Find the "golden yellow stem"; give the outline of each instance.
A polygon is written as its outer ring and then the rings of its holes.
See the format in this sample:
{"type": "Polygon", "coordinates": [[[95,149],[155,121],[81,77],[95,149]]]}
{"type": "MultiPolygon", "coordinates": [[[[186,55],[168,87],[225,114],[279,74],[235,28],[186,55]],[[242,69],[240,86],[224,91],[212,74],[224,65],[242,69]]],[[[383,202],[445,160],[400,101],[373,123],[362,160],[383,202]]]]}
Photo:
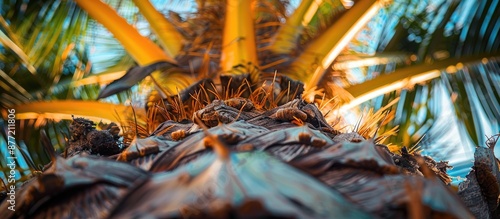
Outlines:
{"type": "MultiPolygon", "coordinates": [[[[250,63],[255,66],[258,66],[255,37],[253,16],[252,15],[252,0],[227,0],[226,7],[225,24],[223,32],[223,44],[221,60],[221,66],[223,71],[228,72],[235,66],[241,64],[246,65],[250,63]]],[[[234,71],[233,74],[239,74],[239,72],[234,71]]],[[[252,80],[256,79],[252,76],[252,80]]]]}
{"type": "Polygon", "coordinates": [[[157,36],[161,44],[167,53],[170,57],[174,57],[178,54],[182,47],[184,40],[183,36],[178,32],[175,28],[161,13],[156,10],[149,0],[133,0],[134,4],[138,7],[141,13],[148,21],[152,29],[157,36]]]}
{"type": "Polygon", "coordinates": [[[78,80],[74,80],[71,82],[71,86],[76,87],[93,84],[97,84],[102,85],[108,84],[124,76],[126,72],[127,71],[119,71],[115,72],[111,72],[98,74],[94,74],[91,76],[83,78],[78,80]]]}
{"type": "Polygon", "coordinates": [[[160,61],[166,61],[176,63],[174,59],[170,57],[158,46],[150,40],[142,35],[114,10],[108,5],[99,0],[74,0],[78,5],[78,6],[84,10],[93,18],[109,30],[114,36],[124,47],[127,51],[134,59],[137,62],[141,65],[145,65],[160,61]]]}
{"type": "Polygon", "coordinates": [[[308,89],[315,87],[319,82],[323,76],[326,69],[331,65],[333,61],[345,47],[374,15],[377,13],[384,3],[379,0],[360,0],[332,25],[307,47],[307,48],[297,59],[292,65],[289,74],[292,78],[303,81],[307,90],[308,89]]]}
{"type": "MultiPolygon", "coordinates": [[[[346,110],[358,105],[366,101],[387,93],[404,88],[411,87],[416,84],[428,81],[441,76],[441,72],[443,69],[448,73],[454,73],[458,70],[462,69],[464,65],[485,60],[484,56],[474,56],[472,57],[464,57],[457,59],[448,59],[440,61],[437,61],[431,64],[427,63],[424,63],[400,69],[388,74],[385,74],[363,83],[351,86],[345,89],[353,96],[350,102],[342,106],[342,109],[346,110]]],[[[494,56],[489,57],[498,57],[498,55],[494,56]]]]}
{"type": "MultiPolygon", "coordinates": [[[[160,47],[147,38],[141,35],[134,27],[127,23],[125,19],[118,15],[117,12],[108,5],[99,0],[74,0],[77,4],[91,16],[109,30],[114,36],[124,47],[129,54],[141,65],[146,65],[161,61],[176,63],[174,59],[163,51],[160,47]]],[[[151,74],[157,83],[161,90],[166,91],[166,95],[171,95],[176,94],[196,81],[195,77],[185,74],[177,74],[169,73],[165,74],[157,71],[151,74]]]]}
{"type": "MultiPolygon", "coordinates": [[[[16,110],[16,119],[53,119],[58,121],[62,119],[69,120],[73,114],[76,117],[84,117],[91,120],[109,122],[113,121],[119,123],[125,122],[132,114],[132,110],[130,106],[117,105],[113,104],[93,101],[64,100],[62,101],[47,101],[33,102],[19,105],[12,107],[16,110]]],[[[145,109],[135,108],[135,112],[139,123],[142,124],[147,120],[145,109]]]]}
{"type": "Polygon", "coordinates": [[[386,64],[390,62],[397,63],[401,63],[405,61],[409,58],[408,54],[401,52],[382,52],[384,53],[379,53],[372,55],[347,55],[338,57],[332,67],[333,70],[343,70],[362,67],[378,65],[386,64]]]}
{"type": "Polygon", "coordinates": [[[316,13],[319,6],[324,0],[303,0],[291,16],[287,18],[286,23],[281,26],[278,32],[274,37],[274,41],[270,49],[272,52],[280,54],[287,54],[296,46],[297,40],[302,32],[303,28],[308,25],[312,18],[316,13]]]}

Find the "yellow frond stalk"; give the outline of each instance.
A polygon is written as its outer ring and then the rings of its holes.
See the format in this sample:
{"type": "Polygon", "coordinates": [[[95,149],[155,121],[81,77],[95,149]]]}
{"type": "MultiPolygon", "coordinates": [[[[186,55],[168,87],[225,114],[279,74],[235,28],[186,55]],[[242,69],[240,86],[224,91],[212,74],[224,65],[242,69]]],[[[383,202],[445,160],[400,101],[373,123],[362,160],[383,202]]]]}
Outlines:
{"type": "Polygon", "coordinates": [[[115,72],[112,72],[97,74],[84,78],[77,80],[75,80],[71,82],[71,86],[76,87],[93,84],[97,84],[102,85],[108,84],[124,76],[126,72],[127,71],[119,71],[115,72]]]}
{"type": "MultiPolygon", "coordinates": [[[[132,26],[114,10],[108,5],[99,0],[73,0],[93,18],[106,27],[123,46],[139,65],[146,65],[161,61],[176,63],[172,56],[165,53],[162,49],[149,39],[143,36],[132,26]]],[[[165,95],[172,95],[176,94],[196,81],[195,77],[185,74],[177,74],[173,75],[169,73],[166,75],[156,71],[151,74],[151,75],[159,89],[164,91],[165,95]]]]}
{"type": "Polygon", "coordinates": [[[167,54],[171,57],[175,57],[179,52],[182,48],[182,45],[184,41],[183,37],[175,28],[161,13],[156,10],[149,0],[133,0],[134,4],[138,7],[142,15],[146,18],[150,25],[152,29],[158,38],[162,46],[167,54]]]}
{"type": "Polygon", "coordinates": [[[392,62],[403,62],[409,59],[408,55],[400,52],[396,52],[392,53],[384,53],[367,56],[365,55],[351,55],[339,56],[336,60],[332,67],[333,70],[344,70],[362,67],[378,65],[386,64],[392,62]]]}
{"type": "Polygon", "coordinates": [[[270,48],[271,51],[278,54],[285,54],[290,53],[293,48],[295,48],[297,40],[302,32],[303,28],[308,25],[312,18],[316,13],[320,4],[324,1],[322,0],[303,0],[300,4],[295,11],[291,16],[287,18],[286,23],[281,26],[278,32],[274,37],[274,42],[270,48]]]}
{"type": "Polygon", "coordinates": [[[465,57],[457,59],[449,59],[435,62],[431,64],[425,63],[404,68],[395,71],[389,74],[385,74],[363,83],[346,88],[347,91],[352,95],[353,99],[342,106],[341,110],[348,110],[366,101],[387,93],[405,88],[411,87],[417,84],[425,82],[441,76],[441,71],[444,70],[448,73],[452,74],[461,69],[465,65],[469,63],[480,62],[483,60],[484,56],[477,56],[473,57],[465,57]]]}
{"type": "MultiPolygon", "coordinates": [[[[72,119],[72,114],[76,117],[83,117],[97,122],[101,121],[106,122],[114,121],[118,124],[124,124],[125,120],[131,117],[132,113],[131,106],[116,105],[114,104],[91,101],[66,100],[62,101],[45,101],[35,102],[14,106],[16,113],[16,119],[36,119],[40,118],[49,119],[53,119],[57,121],[62,120],[68,120],[72,119]]],[[[147,117],[144,109],[134,108],[138,123],[144,124],[147,117]]]]}
{"type": "Polygon", "coordinates": [[[326,70],[345,47],[365,25],[381,8],[384,2],[380,0],[360,0],[331,26],[307,47],[307,48],[297,59],[291,66],[290,76],[294,79],[304,81],[306,89],[317,86],[324,74],[326,70]]]}
{"type": "MultiPolygon", "coordinates": [[[[254,66],[258,65],[256,49],[253,15],[252,10],[252,0],[227,0],[226,7],[225,21],[223,33],[223,44],[221,60],[221,67],[223,72],[228,72],[231,74],[241,74],[240,72],[232,71],[233,66],[242,65],[246,65],[250,63],[254,66]]],[[[250,76],[255,82],[258,78],[258,74],[254,74],[250,76]]]]}
{"type": "Polygon", "coordinates": [[[124,47],[127,52],[141,65],[145,65],[160,61],[166,61],[176,63],[174,59],[166,54],[162,49],[150,40],[142,35],[113,9],[108,5],[99,0],[73,0],[93,18],[109,30],[114,36],[124,47]]]}

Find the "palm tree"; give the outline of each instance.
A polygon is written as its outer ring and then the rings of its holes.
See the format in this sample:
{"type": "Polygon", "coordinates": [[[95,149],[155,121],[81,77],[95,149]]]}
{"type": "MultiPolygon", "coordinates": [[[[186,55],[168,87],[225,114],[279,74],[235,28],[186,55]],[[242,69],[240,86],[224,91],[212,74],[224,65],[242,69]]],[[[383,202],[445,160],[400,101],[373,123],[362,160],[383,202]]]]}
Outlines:
{"type": "MultiPolygon", "coordinates": [[[[439,140],[450,133],[437,131],[454,124],[442,122],[443,111],[438,104],[446,91],[455,97],[450,111],[458,116],[448,115],[464,125],[463,137],[470,136],[475,145],[480,145],[485,132],[500,132],[498,122],[499,104],[497,68],[498,46],[496,34],[498,15],[486,16],[499,7],[494,1],[485,1],[475,7],[466,1],[433,3],[419,2],[395,2],[385,8],[383,1],[359,0],[352,5],[345,1],[301,1],[293,13],[287,12],[287,5],[280,1],[228,1],[224,4],[217,1],[197,1],[196,13],[179,16],[174,12],[165,17],[147,1],[118,2],[113,6],[126,17],[145,16],[137,18],[136,27],[148,24],[152,32],[148,32],[161,46],[141,34],[109,6],[99,1],[4,2],[2,12],[2,43],[5,54],[1,58],[6,70],[2,72],[2,107],[16,109],[18,118],[23,120],[17,127],[25,136],[18,137],[21,156],[25,156],[28,164],[19,161],[18,167],[39,171],[50,159],[39,146],[38,128],[45,129],[60,152],[73,137],[60,134],[70,123],[57,121],[71,118],[72,114],[100,121],[114,121],[126,128],[140,125],[138,129],[128,128],[130,137],[124,139],[125,145],[141,145],[139,138],[151,135],[165,119],[180,121],[196,114],[209,128],[212,120],[199,111],[221,103],[211,100],[239,96],[250,97],[258,112],[277,119],[299,123],[320,123],[320,114],[308,114],[301,104],[293,106],[294,110],[277,106],[294,98],[294,88],[299,92],[302,86],[288,86],[300,82],[304,84],[303,98],[310,102],[316,102],[325,112],[337,105],[342,113],[360,104],[381,110],[373,116],[365,116],[361,125],[353,129],[368,139],[379,133],[392,133],[394,127],[399,125],[400,131],[394,136],[383,135],[390,143],[401,146],[391,147],[395,153],[403,146],[412,146],[417,143],[430,154],[437,156],[446,151],[439,140]],[[90,76],[89,48],[84,45],[88,37],[97,41],[97,36],[87,36],[89,32],[100,28],[86,18],[87,14],[110,31],[126,51],[107,63],[108,72],[90,76]],[[119,106],[138,90],[122,92],[141,82],[141,89],[156,87],[148,96],[149,119],[142,107],[119,106]],[[399,96],[400,100],[395,109],[386,115],[382,112],[385,106],[399,96]],[[457,15],[465,13],[472,18],[469,23],[457,15]],[[107,87],[98,93],[99,83],[111,83],[107,87]],[[283,118],[277,115],[288,112],[297,117],[283,118]],[[30,20],[42,21],[39,25],[31,25],[30,20]],[[134,63],[140,66],[124,72],[134,63]],[[228,87],[228,77],[235,81],[228,87]],[[237,88],[245,88],[247,93],[239,92],[237,88]],[[90,101],[99,97],[105,101],[90,101]],[[203,90],[197,84],[206,84],[203,90]],[[318,122],[310,121],[312,115],[318,122]],[[489,104],[477,104],[480,100],[489,104]],[[243,86],[238,81],[247,81],[243,86]],[[441,146],[427,147],[432,144],[441,146]]],[[[329,176],[316,175],[307,157],[288,159],[278,151],[275,155],[328,183],[329,176]]],[[[206,137],[221,158],[227,141],[211,136],[222,134],[214,127],[206,137]]],[[[272,130],[267,120],[258,124],[252,108],[248,113],[240,112],[239,116],[253,118],[252,123],[272,130]]],[[[327,128],[338,116],[331,112],[325,120],[327,128]]],[[[171,146],[167,143],[155,143],[162,151],[171,146]]],[[[120,50],[113,41],[102,41],[110,47],[120,50]]],[[[164,167],[157,163],[156,171],[173,170],[164,167]]],[[[131,215],[117,208],[114,215],[131,215]]],[[[291,128],[281,134],[302,133],[291,128]]],[[[404,186],[406,178],[394,178],[404,186]]],[[[287,128],[286,124],[277,123],[276,127],[287,128]]],[[[270,138],[263,135],[255,143],[270,138]]],[[[344,123],[337,123],[334,127],[338,130],[344,123]]],[[[226,151],[237,158],[241,155],[226,151]]],[[[230,106],[233,100],[221,104],[230,106]]],[[[277,131],[268,136],[280,136],[277,131]]],[[[28,178],[30,173],[19,171],[28,178]]],[[[360,214],[364,210],[352,209],[360,214]]],[[[122,206],[131,204],[124,200],[122,206]]],[[[167,129],[162,135],[171,134],[167,129]]],[[[229,122],[237,118],[229,116],[229,122]]]]}

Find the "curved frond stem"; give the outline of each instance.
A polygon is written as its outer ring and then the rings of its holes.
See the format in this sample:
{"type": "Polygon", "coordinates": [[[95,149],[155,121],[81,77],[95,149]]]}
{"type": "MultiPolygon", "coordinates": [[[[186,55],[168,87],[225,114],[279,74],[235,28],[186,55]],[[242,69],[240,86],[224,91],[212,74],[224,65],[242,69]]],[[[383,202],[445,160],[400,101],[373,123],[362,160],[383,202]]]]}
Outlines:
{"type": "Polygon", "coordinates": [[[314,15],[317,11],[319,6],[324,0],[303,0],[291,16],[287,18],[286,22],[280,28],[277,34],[273,37],[274,41],[271,46],[270,50],[278,54],[286,54],[290,52],[296,45],[298,39],[304,27],[308,25],[314,15]]]}
{"type": "Polygon", "coordinates": [[[380,52],[382,53],[377,53],[373,55],[367,56],[363,55],[353,56],[349,55],[345,56],[339,56],[338,58],[332,66],[332,70],[344,70],[357,68],[362,67],[379,65],[391,63],[401,63],[409,59],[409,55],[405,53],[397,52],[380,52]]]}
{"type": "MultiPolygon", "coordinates": [[[[38,119],[42,118],[47,119],[52,119],[57,121],[64,120],[71,120],[72,116],[79,117],[83,117],[97,122],[101,121],[106,122],[117,122],[117,124],[124,123],[120,118],[129,118],[128,115],[132,113],[129,105],[128,106],[92,101],[68,100],[61,100],[59,101],[47,101],[33,102],[15,106],[13,106],[16,112],[16,119],[38,119]]],[[[145,109],[135,108],[135,111],[138,121],[143,124],[147,118],[145,109]]]]}
{"type": "Polygon", "coordinates": [[[288,72],[291,78],[305,82],[306,90],[317,86],[323,77],[326,70],[340,53],[373,16],[383,7],[384,1],[378,0],[362,0],[355,3],[355,5],[351,8],[340,18],[306,48],[306,49],[292,64],[288,72]]]}
{"type": "Polygon", "coordinates": [[[116,72],[112,72],[97,74],[77,80],[75,80],[71,82],[71,86],[76,87],[87,85],[96,84],[103,85],[108,84],[124,76],[126,72],[127,71],[118,71],[116,72]]]}
{"type": "Polygon", "coordinates": [[[161,61],[166,61],[176,63],[174,59],[166,54],[162,49],[150,40],[142,35],[131,25],[113,9],[110,6],[99,0],[73,0],[93,18],[109,30],[118,41],[123,45],[126,50],[134,59],[137,62],[141,65],[145,65],[161,61]]]}
{"type": "Polygon", "coordinates": [[[157,36],[162,46],[167,54],[171,57],[175,57],[179,52],[182,49],[183,43],[185,40],[183,37],[175,28],[165,17],[165,16],[156,10],[149,0],[133,0],[134,4],[139,8],[139,10],[149,23],[152,29],[157,36]]]}
{"type": "MultiPolygon", "coordinates": [[[[348,87],[346,90],[352,95],[353,99],[342,107],[342,109],[346,110],[351,108],[376,97],[390,92],[412,86],[416,84],[425,82],[435,78],[440,77],[443,69],[446,69],[446,72],[451,73],[455,73],[457,69],[463,68],[464,65],[482,61],[486,55],[481,55],[479,56],[465,57],[456,59],[452,58],[432,63],[424,63],[400,69],[388,74],[385,74],[368,81],[348,87]]],[[[490,54],[489,57],[497,57],[499,56],[490,54]]]]}

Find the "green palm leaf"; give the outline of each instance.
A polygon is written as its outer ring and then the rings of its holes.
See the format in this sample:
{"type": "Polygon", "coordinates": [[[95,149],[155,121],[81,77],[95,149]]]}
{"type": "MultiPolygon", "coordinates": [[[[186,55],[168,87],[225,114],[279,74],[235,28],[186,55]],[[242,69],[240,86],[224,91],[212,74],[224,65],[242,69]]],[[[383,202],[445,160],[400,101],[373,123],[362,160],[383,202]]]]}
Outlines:
{"type": "MultiPolygon", "coordinates": [[[[444,147],[443,140],[449,135],[458,135],[455,139],[461,138],[462,142],[472,141],[472,145],[484,145],[487,136],[500,132],[500,126],[498,121],[500,98],[498,86],[499,82],[498,57],[500,49],[498,29],[500,28],[500,17],[494,14],[500,7],[497,1],[483,1],[477,4],[473,1],[460,1],[424,2],[411,1],[409,4],[395,5],[390,10],[402,12],[399,23],[392,29],[383,34],[377,49],[387,51],[404,51],[414,55],[412,60],[415,62],[409,67],[397,65],[395,71],[393,66],[387,65],[373,69],[378,69],[382,74],[362,83],[354,85],[348,88],[355,97],[361,94],[370,94],[370,92],[361,91],[360,87],[382,87],[375,84],[384,86],[398,80],[405,78],[409,79],[434,69],[434,76],[428,78],[428,82],[421,82],[422,86],[408,86],[409,90],[399,92],[404,97],[396,110],[396,120],[388,126],[399,125],[400,129],[399,135],[389,140],[394,143],[409,146],[415,145],[420,139],[425,138],[422,146],[432,150],[424,150],[433,154],[445,154],[436,149],[428,148],[429,144],[434,144],[438,147],[444,147]],[[438,99],[426,95],[433,90],[439,90],[453,99],[449,105],[440,104],[438,99]],[[443,112],[443,107],[452,109],[455,116],[443,112]],[[449,116],[447,125],[440,122],[442,116],[449,116]],[[442,130],[454,130],[453,134],[442,130]],[[402,77],[402,72],[406,72],[407,77],[402,77]],[[424,10],[431,7],[435,10],[424,10]],[[450,128],[458,124],[458,128],[450,128]]],[[[461,151],[459,157],[452,160],[462,160],[471,158],[470,149],[454,146],[452,150],[461,151]]],[[[378,98],[378,103],[386,103],[394,98],[394,94],[378,98]]],[[[386,92],[379,92],[376,96],[386,92]]],[[[455,145],[460,142],[449,143],[455,145]]],[[[461,162],[456,164],[462,166],[461,162]]]]}

